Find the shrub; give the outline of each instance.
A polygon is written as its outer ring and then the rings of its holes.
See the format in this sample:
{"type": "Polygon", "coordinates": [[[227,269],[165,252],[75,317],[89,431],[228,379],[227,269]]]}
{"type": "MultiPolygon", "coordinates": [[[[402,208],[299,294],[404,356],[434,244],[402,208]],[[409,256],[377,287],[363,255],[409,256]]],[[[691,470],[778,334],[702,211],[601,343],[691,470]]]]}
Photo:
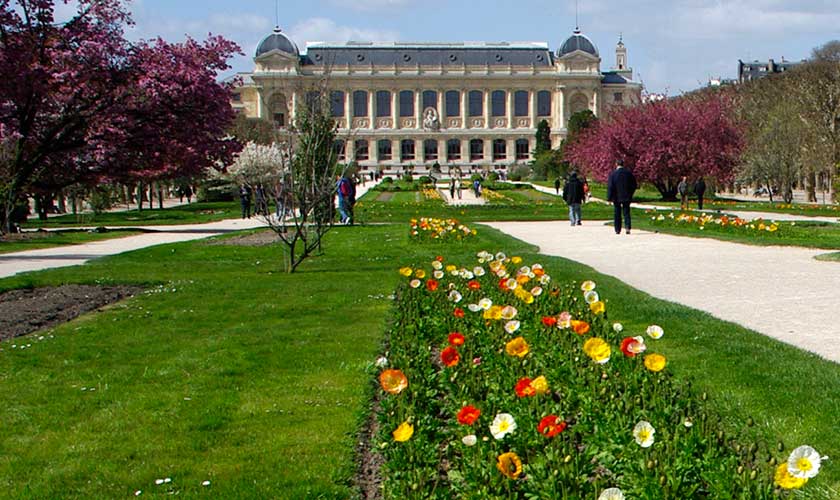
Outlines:
{"type": "Polygon", "coordinates": [[[512,181],[521,181],[525,178],[530,177],[531,169],[526,165],[517,165],[512,167],[508,176],[508,179],[512,181]]]}
{"type": "Polygon", "coordinates": [[[431,177],[427,176],[422,176],[420,177],[419,177],[418,181],[420,185],[426,185],[433,184],[433,180],[431,177]]]}
{"type": "Polygon", "coordinates": [[[392,184],[394,181],[393,177],[387,176],[382,179],[382,183],[385,184],[392,184]]]}

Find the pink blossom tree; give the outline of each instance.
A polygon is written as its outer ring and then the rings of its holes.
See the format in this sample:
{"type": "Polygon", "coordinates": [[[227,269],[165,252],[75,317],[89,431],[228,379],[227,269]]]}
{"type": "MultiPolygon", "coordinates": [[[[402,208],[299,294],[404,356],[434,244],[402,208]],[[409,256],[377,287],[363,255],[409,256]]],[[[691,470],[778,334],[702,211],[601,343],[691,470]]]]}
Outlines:
{"type": "Polygon", "coordinates": [[[0,166],[0,195],[3,201],[3,230],[11,229],[11,210],[33,190],[48,190],[75,183],[96,183],[112,180],[128,181],[200,173],[217,161],[228,161],[238,146],[222,137],[235,116],[229,106],[230,89],[216,81],[217,72],[228,68],[226,61],[239,50],[235,44],[215,36],[202,43],[191,40],[176,45],[162,41],[131,43],[124,38],[124,27],[132,23],[123,0],[78,0],[78,12],[66,23],[56,24],[54,0],[0,0],[0,120],[0,143],[13,143],[13,151],[0,166]]]}
{"type": "Polygon", "coordinates": [[[744,143],[744,130],[733,118],[733,102],[727,94],[718,92],[701,94],[647,103],[639,106],[614,110],[611,115],[583,134],[569,149],[567,159],[582,168],[591,176],[601,181],[605,181],[619,159],[623,159],[626,166],[632,170],[639,182],[648,182],[654,185],[665,199],[676,199],[677,184],[684,175],[691,180],[709,176],[723,183],[732,179],[741,155],[744,143]]]}

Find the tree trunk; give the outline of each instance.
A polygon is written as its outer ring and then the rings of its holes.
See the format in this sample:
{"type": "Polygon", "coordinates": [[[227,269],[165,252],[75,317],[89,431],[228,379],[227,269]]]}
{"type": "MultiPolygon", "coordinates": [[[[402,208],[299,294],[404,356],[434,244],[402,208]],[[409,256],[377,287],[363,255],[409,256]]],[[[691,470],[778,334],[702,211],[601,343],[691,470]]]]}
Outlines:
{"type": "Polygon", "coordinates": [[[58,211],[63,214],[66,213],[66,206],[65,197],[63,191],[59,191],[57,194],[58,207],[58,211]]]}
{"type": "Polygon", "coordinates": [[[159,182],[157,185],[157,187],[158,205],[161,210],[163,209],[163,188],[159,182]]]}
{"type": "Polygon", "coordinates": [[[47,209],[46,205],[47,203],[47,199],[46,195],[36,194],[34,197],[34,208],[37,214],[40,221],[47,221],[47,209]]]}
{"type": "Polygon", "coordinates": [[[808,202],[817,202],[816,189],[817,182],[816,179],[816,171],[812,169],[806,174],[805,185],[806,183],[806,198],[808,202]]]}
{"type": "Polygon", "coordinates": [[[142,212],[143,206],[143,197],[144,199],[143,193],[145,192],[142,183],[138,183],[136,191],[136,195],[137,199],[136,200],[138,208],[138,211],[142,212]]]}

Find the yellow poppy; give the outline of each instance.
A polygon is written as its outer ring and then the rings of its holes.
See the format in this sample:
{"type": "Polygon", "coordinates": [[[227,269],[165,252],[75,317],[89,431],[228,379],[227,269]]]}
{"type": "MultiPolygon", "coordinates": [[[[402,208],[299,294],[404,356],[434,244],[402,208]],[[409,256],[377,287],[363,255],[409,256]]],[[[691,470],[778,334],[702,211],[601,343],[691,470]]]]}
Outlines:
{"type": "Polygon", "coordinates": [[[584,352],[594,361],[599,364],[603,364],[609,361],[611,354],[611,348],[605,341],[594,336],[586,341],[583,348],[584,352]]]}
{"type": "Polygon", "coordinates": [[[549,388],[547,380],[542,374],[531,381],[530,385],[534,390],[537,395],[547,394],[549,388]]]}
{"type": "Polygon", "coordinates": [[[656,353],[647,355],[644,359],[644,363],[647,369],[653,372],[660,372],[665,368],[666,364],[666,358],[662,355],[656,353]]]}
{"type": "Polygon", "coordinates": [[[412,436],[414,431],[414,427],[410,423],[406,421],[401,424],[392,434],[395,441],[400,442],[404,442],[409,440],[412,436]]]}
{"type": "Polygon", "coordinates": [[[590,308],[591,312],[597,315],[600,314],[604,313],[605,309],[605,305],[603,301],[597,301],[590,304],[590,308]]]}
{"type": "Polygon", "coordinates": [[[516,479],[522,474],[522,463],[516,453],[508,452],[499,456],[497,460],[497,467],[502,474],[511,479],[516,479]]]}
{"type": "Polygon", "coordinates": [[[520,336],[515,338],[507,343],[505,348],[508,355],[519,357],[521,358],[525,356],[529,353],[529,347],[527,343],[524,338],[520,336]]]}
{"type": "Polygon", "coordinates": [[[413,269],[409,267],[402,267],[399,272],[402,276],[407,277],[411,276],[413,272],[413,269]]]}
{"type": "Polygon", "coordinates": [[[789,473],[787,462],[784,462],[778,466],[775,472],[774,479],[775,484],[784,489],[797,489],[802,487],[808,480],[807,478],[799,478],[795,477],[789,473]]]}

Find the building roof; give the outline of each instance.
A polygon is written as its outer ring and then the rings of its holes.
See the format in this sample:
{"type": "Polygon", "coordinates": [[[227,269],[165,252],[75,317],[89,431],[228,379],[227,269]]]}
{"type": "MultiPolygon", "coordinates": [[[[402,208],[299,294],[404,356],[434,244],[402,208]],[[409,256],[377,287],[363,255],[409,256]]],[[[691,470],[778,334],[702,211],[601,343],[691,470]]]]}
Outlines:
{"type": "Polygon", "coordinates": [[[601,82],[604,84],[623,84],[630,83],[630,80],[621,75],[616,72],[603,72],[603,76],[601,82]]]}
{"type": "Polygon", "coordinates": [[[477,66],[509,66],[549,66],[553,64],[552,56],[547,44],[541,43],[511,43],[507,42],[491,43],[468,42],[456,43],[447,43],[349,42],[341,44],[316,42],[307,44],[307,53],[302,59],[304,65],[369,66],[445,66],[460,65],[477,66]]]}
{"type": "Polygon", "coordinates": [[[278,50],[292,55],[299,58],[299,51],[297,45],[281,31],[279,27],[275,27],[273,33],[261,41],[256,51],[256,57],[258,57],[274,50],[278,50]]]}
{"type": "Polygon", "coordinates": [[[573,33],[562,45],[556,54],[559,58],[579,50],[597,57],[599,54],[595,44],[578,29],[576,29],[573,33]]]}

